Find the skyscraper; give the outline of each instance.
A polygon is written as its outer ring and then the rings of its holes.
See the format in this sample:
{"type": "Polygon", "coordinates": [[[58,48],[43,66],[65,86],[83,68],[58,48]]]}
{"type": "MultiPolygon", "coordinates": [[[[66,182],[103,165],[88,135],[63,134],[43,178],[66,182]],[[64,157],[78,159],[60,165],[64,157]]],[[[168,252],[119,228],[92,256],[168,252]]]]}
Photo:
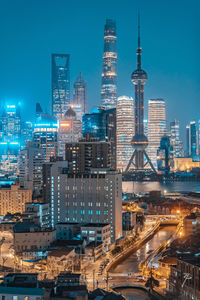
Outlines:
{"type": "Polygon", "coordinates": [[[78,77],[74,84],[73,97],[73,105],[76,109],[76,106],[79,106],[81,108],[81,112],[82,114],[87,112],[87,95],[86,86],[86,82],[83,78],[81,72],[80,72],[78,77]]]}
{"type": "Polygon", "coordinates": [[[197,125],[195,121],[191,121],[189,125],[186,127],[187,131],[187,135],[186,139],[188,152],[189,157],[192,157],[193,159],[197,159],[198,151],[198,140],[197,125]]]}
{"type": "Polygon", "coordinates": [[[69,54],[52,54],[52,114],[58,119],[62,118],[67,110],[70,102],[70,90],[69,69],[69,54]]]}
{"type": "Polygon", "coordinates": [[[65,158],[65,144],[67,143],[74,142],[78,142],[78,141],[82,136],[82,125],[81,121],[77,119],[76,114],[70,107],[67,111],[64,116],[64,118],[62,118],[59,125],[58,136],[58,155],[64,158],[65,158]]]}
{"type": "Polygon", "coordinates": [[[154,167],[151,162],[145,150],[148,144],[148,140],[144,133],[144,85],[147,79],[147,74],[141,67],[141,61],[142,49],[140,45],[140,19],[138,15],[138,36],[137,59],[137,69],[132,73],[131,78],[132,82],[135,87],[135,134],[132,139],[131,144],[134,150],[130,160],[125,171],[127,172],[132,164],[136,170],[143,170],[148,163],[155,173],[156,172],[154,167]],[[147,160],[147,163],[144,163],[144,156],[147,160]]]}
{"type": "Polygon", "coordinates": [[[33,137],[33,142],[39,146],[40,148],[44,149],[44,151],[45,161],[49,161],[51,156],[57,156],[57,142],[58,124],[57,120],[49,114],[45,114],[43,113],[37,118],[34,126],[33,137]]]}
{"type": "Polygon", "coordinates": [[[2,134],[2,142],[7,142],[12,143],[10,142],[19,143],[20,145],[21,133],[21,121],[20,110],[18,105],[10,104],[12,105],[5,105],[2,116],[1,115],[2,134]]]}
{"type": "Polygon", "coordinates": [[[116,114],[116,123],[117,131],[116,129],[117,145],[117,169],[121,171],[125,170],[130,159],[132,154],[132,150],[131,141],[134,134],[134,115],[133,98],[130,98],[126,96],[122,96],[118,98],[116,114]]]}
{"type": "Polygon", "coordinates": [[[183,143],[180,139],[180,122],[176,120],[172,122],[170,122],[170,143],[173,148],[173,156],[176,157],[183,157],[183,143]]]}
{"type": "Polygon", "coordinates": [[[165,104],[165,100],[161,99],[150,99],[148,102],[148,143],[149,141],[148,150],[148,154],[155,168],[157,167],[157,151],[160,146],[160,142],[162,137],[166,134],[166,121],[165,104]]]}
{"type": "Polygon", "coordinates": [[[104,29],[104,43],[103,66],[102,74],[101,95],[101,106],[107,109],[113,108],[116,107],[117,101],[117,57],[116,34],[116,25],[115,21],[108,19],[107,18],[106,23],[104,29]]]}

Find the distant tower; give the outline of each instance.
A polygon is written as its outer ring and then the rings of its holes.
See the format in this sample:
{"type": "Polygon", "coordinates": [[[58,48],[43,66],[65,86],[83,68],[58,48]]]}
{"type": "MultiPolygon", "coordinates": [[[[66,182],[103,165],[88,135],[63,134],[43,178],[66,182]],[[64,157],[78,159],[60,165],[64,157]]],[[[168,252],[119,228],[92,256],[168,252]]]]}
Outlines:
{"type": "Polygon", "coordinates": [[[83,78],[81,72],[80,72],[78,77],[74,84],[73,97],[73,104],[80,105],[82,108],[82,112],[85,113],[87,112],[87,99],[86,86],[86,82],[83,78]]]}
{"type": "Polygon", "coordinates": [[[67,54],[52,54],[52,113],[55,118],[60,119],[63,117],[69,106],[70,100],[70,90],[69,69],[69,55],[67,54]]]}
{"type": "Polygon", "coordinates": [[[138,38],[137,59],[137,69],[133,72],[131,76],[132,82],[135,87],[135,134],[132,139],[131,143],[133,147],[134,151],[130,160],[127,166],[126,171],[127,173],[132,163],[136,171],[137,170],[144,170],[144,168],[148,163],[155,173],[156,172],[154,167],[151,162],[145,150],[148,144],[147,138],[144,134],[144,85],[147,79],[147,73],[141,69],[141,59],[142,49],[140,45],[140,19],[138,15],[138,38]],[[144,156],[147,160],[147,163],[144,162],[144,156]]]}
{"type": "Polygon", "coordinates": [[[134,115],[133,98],[130,98],[126,96],[120,96],[122,97],[118,97],[117,108],[116,119],[116,123],[117,131],[116,129],[117,145],[117,169],[121,171],[125,170],[130,159],[132,154],[132,150],[131,141],[134,134],[134,115]]]}
{"type": "Polygon", "coordinates": [[[150,99],[148,102],[148,147],[147,151],[150,158],[155,168],[156,167],[157,169],[157,152],[160,145],[161,138],[166,134],[166,113],[165,100],[163,99],[150,99]]]}
{"type": "Polygon", "coordinates": [[[117,58],[116,35],[116,24],[113,20],[107,19],[106,22],[104,30],[104,43],[103,66],[102,74],[101,97],[101,106],[105,108],[106,109],[115,108],[117,104],[117,58]]]}
{"type": "Polygon", "coordinates": [[[192,159],[197,159],[198,153],[198,138],[197,129],[197,125],[195,121],[191,121],[189,125],[186,127],[187,131],[187,146],[189,158],[190,157],[194,158],[192,159]]]}

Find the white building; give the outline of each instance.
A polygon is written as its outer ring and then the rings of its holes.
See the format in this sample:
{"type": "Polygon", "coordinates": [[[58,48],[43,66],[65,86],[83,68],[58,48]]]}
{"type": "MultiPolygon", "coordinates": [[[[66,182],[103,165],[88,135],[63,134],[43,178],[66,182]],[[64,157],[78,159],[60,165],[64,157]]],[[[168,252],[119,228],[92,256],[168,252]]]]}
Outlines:
{"type": "Polygon", "coordinates": [[[131,141],[134,135],[134,117],[133,98],[130,98],[126,96],[121,96],[120,98],[119,96],[117,103],[116,122],[117,131],[116,129],[117,142],[117,169],[121,171],[125,170],[133,153],[133,149],[131,145],[131,141]]]}
{"type": "Polygon", "coordinates": [[[150,99],[148,102],[148,154],[155,168],[157,168],[157,151],[160,146],[160,141],[162,137],[166,134],[166,119],[165,104],[165,100],[163,99],[150,99]]]}

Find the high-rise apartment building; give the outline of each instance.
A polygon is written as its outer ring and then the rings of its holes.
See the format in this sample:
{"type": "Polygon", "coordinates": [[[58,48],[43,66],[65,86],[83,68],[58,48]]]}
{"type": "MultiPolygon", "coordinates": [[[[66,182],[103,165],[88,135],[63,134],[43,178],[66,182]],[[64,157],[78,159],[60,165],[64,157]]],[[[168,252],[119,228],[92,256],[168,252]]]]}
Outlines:
{"type": "Polygon", "coordinates": [[[116,107],[117,101],[117,57],[116,34],[116,25],[115,21],[108,19],[107,18],[106,23],[104,29],[104,43],[103,66],[102,74],[101,95],[101,106],[107,109],[113,108],[116,107]]]}
{"type": "Polygon", "coordinates": [[[64,116],[61,120],[59,125],[58,134],[58,155],[64,158],[65,158],[65,144],[67,143],[71,143],[78,142],[78,141],[82,136],[82,124],[80,120],[78,118],[77,120],[76,114],[72,108],[70,107],[67,111],[64,116]]]}
{"type": "Polygon", "coordinates": [[[116,113],[116,123],[117,131],[116,129],[117,145],[117,169],[121,171],[125,170],[132,155],[133,150],[132,149],[131,142],[132,138],[134,135],[134,115],[133,98],[130,98],[126,96],[120,96],[122,97],[118,97],[116,113]]]}
{"type": "Polygon", "coordinates": [[[162,137],[166,134],[166,117],[165,104],[165,100],[163,99],[150,99],[148,102],[148,143],[149,141],[148,149],[148,153],[151,160],[155,168],[157,168],[157,151],[160,146],[160,141],[162,137]]]}
{"type": "Polygon", "coordinates": [[[25,147],[26,143],[27,142],[32,140],[33,130],[33,126],[32,122],[28,121],[22,123],[21,138],[21,143],[22,147],[25,147]]]}
{"type": "Polygon", "coordinates": [[[198,143],[198,134],[197,125],[195,121],[191,121],[187,127],[186,126],[186,131],[187,135],[186,136],[187,150],[187,154],[190,158],[191,157],[196,160],[199,153],[198,150],[199,150],[198,143]]]}
{"type": "Polygon", "coordinates": [[[180,138],[180,122],[178,120],[174,120],[176,121],[170,122],[170,143],[173,148],[173,157],[183,157],[183,143],[180,138]]]}
{"type": "Polygon", "coordinates": [[[68,162],[62,161],[56,161],[53,163],[47,163],[44,167],[44,199],[46,203],[50,203],[51,219],[51,224],[53,228],[58,222],[89,223],[98,223],[111,224],[111,239],[113,241],[121,237],[122,233],[122,175],[115,171],[110,171],[103,169],[99,170],[95,169],[89,173],[77,174],[67,173],[67,169],[65,165],[68,162]]]}
{"type": "Polygon", "coordinates": [[[57,119],[61,119],[63,117],[69,106],[70,100],[70,89],[69,68],[69,54],[52,54],[52,113],[57,119]]]}
{"type": "Polygon", "coordinates": [[[20,185],[29,188],[33,191],[35,195],[37,195],[41,193],[42,185],[42,165],[45,161],[44,149],[43,148],[39,148],[39,144],[35,144],[29,141],[26,145],[25,149],[21,150],[20,153],[18,162],[19,176],[20,185]]]}
{"type": "Polygon", "coordinates": [[[96,138],[95,138],[90,135],[85,135],[83,139],[81,139],[76,143],[66,143],[66,154],[65,158],[68,162],[70,172],[77,173],[90,172],[91,168],[102,168],[106,169],[111,167],[111,146],[109,142],[104,141],[100,141],[96,138]]]}
{"type": "Polygon", "coordinates": [[[48,114],[43,113],[37,118],[34,126],[33,137],[33,142],[38,145],[38,146],[44,150],[45,160],[45,161],[49,161],[51,156],[57,156],[57,142],[58,126],[58,122],[55,118],[48,114]]]}
{"type": "Polygon", "coordinates": [[[111,146],[111,167],[112,169],[116,169],[116,110],[115,108],[107,110],[103,109],[97,109],[92,111],[92,113],[83,115],[82,131],[83,135],[87,134],[91,134],[95,137],[99,139],[101,141],[106,141],[110,142],[111,146]]]}
{"type": "Polygon", "coordinates": [[[73,108],[81,110],[81,121],[82,119],[82,115],[87,112],[87,91],[86,82],[83,78],[81,72],[80,72],[78,77],[74,84],[73,95],[73,108]]]}

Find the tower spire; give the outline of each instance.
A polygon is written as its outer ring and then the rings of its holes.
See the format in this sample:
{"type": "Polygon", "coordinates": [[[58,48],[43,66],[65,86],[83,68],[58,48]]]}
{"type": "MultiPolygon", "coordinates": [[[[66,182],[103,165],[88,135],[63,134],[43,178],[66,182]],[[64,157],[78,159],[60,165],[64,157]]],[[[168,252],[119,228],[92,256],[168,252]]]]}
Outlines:
{"type": "Polygon", "coordinates": [[[138,10],[138,46],[136,54],[137,52],[137,69],[141,70],[139,69],[141,69],[141,59],[142,49],[140,45],[140,13],[138,10]]]}

